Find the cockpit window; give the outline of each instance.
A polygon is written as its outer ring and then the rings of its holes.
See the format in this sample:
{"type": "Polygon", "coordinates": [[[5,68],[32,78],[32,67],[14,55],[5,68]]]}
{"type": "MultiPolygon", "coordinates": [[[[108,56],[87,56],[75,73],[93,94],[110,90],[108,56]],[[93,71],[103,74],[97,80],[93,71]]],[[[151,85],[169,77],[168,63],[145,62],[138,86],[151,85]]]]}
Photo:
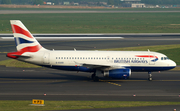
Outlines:
{"type": "Polygon", "coordinates": [[[169,60],[169,58],[167,57],[161,57],[161,60],[169,60]]]}

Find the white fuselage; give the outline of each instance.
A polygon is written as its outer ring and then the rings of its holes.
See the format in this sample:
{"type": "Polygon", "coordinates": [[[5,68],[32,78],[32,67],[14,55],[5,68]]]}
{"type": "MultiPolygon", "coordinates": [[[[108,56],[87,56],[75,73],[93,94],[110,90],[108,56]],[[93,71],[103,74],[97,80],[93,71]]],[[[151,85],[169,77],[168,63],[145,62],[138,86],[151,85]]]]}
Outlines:
{"type": "MultiPolygon", "coordinates": [[[[67,70],[78,70],[74,67],[85,67],[87,63],[89,65],[87,66],[92,66],[91,69],[93,69],[93,66],[110,66],[111,69],[124,68],[129,68],[133,71],[156,71],[167,70],[175,67],[176,63],[173,61],[169,59],[163,54],[155,52],[145,51],[50,51],[46,50],[48,51],[40,51],[35,53],[34,52],[31,59],[26,59],[25,61],[38,64],[39,65],[55,68],[67,70]]],[[[78,69],[79,71],[85,71],[89,72],[89,70],[82,70],[78,69]]],[[[28,53],[29,52],[25,53],[26,54],[28,54],[28,53]]],[[[32,54],[32,53],[29,54],[30,55],[32,54]]]]}

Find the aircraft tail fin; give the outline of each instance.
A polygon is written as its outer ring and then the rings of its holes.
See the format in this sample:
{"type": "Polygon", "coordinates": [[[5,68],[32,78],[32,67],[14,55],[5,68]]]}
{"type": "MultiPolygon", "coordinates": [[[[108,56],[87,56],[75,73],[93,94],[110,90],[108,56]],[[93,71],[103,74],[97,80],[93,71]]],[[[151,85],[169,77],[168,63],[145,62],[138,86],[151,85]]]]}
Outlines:
{"type": "Polygon", "coordinates": [[[8,52],[7,56],[12,58],[16,58],[18,57],[13,55],[21,55],[26,52],[38,52],[40,50],[45,50],[40,44],[33,36],[30,32],[24,25],[20,20],[10,20],[11,25],[15,41],[16,45],[17,52],[9,53],[8,52]]]}
{"type": "Polygon", "coordinates": [[[15,41],[17,50],[18,51],[22,50],[33,51],[33,52],[36,51],[40,50],[42,47],[39,43],[33,36],[29,31],[20,20],[10,20],[11,25],[15,41]]]}

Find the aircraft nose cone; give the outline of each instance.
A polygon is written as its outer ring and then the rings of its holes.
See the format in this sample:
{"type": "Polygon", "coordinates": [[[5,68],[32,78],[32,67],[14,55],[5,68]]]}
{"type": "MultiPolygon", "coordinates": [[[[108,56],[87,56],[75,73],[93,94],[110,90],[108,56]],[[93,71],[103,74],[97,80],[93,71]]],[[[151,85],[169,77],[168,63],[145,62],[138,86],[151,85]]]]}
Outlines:
{"type": "Polygon", "coordinates": [[[171,66],[176,67],[176,63],[173,61],[172,60],[169,64],[169,66],[171,66]]]}

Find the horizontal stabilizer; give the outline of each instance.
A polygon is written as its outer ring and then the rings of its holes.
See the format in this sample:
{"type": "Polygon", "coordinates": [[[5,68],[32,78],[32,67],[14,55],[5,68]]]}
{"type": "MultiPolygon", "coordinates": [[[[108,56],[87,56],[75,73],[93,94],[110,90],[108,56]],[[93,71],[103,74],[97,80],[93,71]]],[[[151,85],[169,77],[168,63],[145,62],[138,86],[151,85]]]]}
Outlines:
{"type": "Polygon", "coordinates": [[[12,58],[16,59],[20,57],[27,58],[31,58],[31,56],[29,55],[22,55],[21,53],[17,52],[10,52],[9,54],[8,52],[6,56],[12,58]]]}
{"type": "Polygon", "coordinates": [[[31,58],[31,56],[27,55],[13,55],[13,56],[26,58],[31,58]]]}

